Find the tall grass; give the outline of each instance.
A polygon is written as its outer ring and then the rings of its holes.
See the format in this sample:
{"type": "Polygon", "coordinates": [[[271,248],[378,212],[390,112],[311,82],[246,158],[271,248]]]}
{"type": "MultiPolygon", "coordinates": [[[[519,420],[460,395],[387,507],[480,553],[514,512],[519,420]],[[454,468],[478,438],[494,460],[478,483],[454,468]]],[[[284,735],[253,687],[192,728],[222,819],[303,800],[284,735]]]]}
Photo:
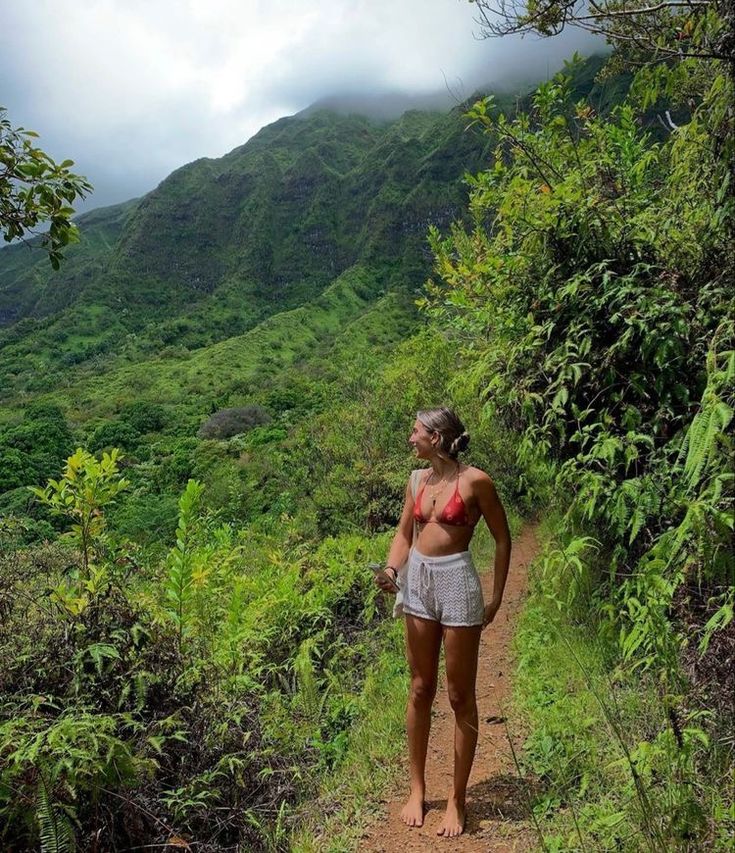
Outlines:
{"type": "Polygon", "coordinates": [[[713,736],[711,714],[666,692],[666,684],[654,673],[630,667],[621,658],[619,646],[599,612],[589,580],[601,570],[599,555],[589,542],[577,549],[577,555],[565,572],[559,564],[568,548],[560,547],[560,518],[548,520],[546,554],[533,565],[530,598],[522,616],[516,639],[518,662],[516,693],[519,710],[531,728],[521,761],[524,771],[541,781],[542,792],[533,804],[547,850],[650,851],[728,850],[733,830],[733,797],[727,783],[731,752],[713,736]],[[559,595],[576,578],[582,589],[571,602],[560,603],[559,595]]]}

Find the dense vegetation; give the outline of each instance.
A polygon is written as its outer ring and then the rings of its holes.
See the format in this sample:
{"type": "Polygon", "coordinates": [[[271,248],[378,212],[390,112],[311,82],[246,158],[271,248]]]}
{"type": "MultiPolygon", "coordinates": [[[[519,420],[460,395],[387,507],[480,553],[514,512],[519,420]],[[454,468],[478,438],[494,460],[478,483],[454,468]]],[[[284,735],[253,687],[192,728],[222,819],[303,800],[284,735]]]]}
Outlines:
{"type": "Polygon", "coordinates": [[[527,612],[520,642],[522,683],[535,731],[528,746],[528,764],[551,782],[543,807],[585,805],[568,830],[556,837],[561,849],[699,849],[699,844],[726,844],[725,814],[733,806],[724,786],[733,759],[728,727],[733,655],[733,605],[731,422],[735,397],[732,283],[732,203],[728,188],[731,151],[730,81],[722,73],[706,80],[694,59],[664,74],[639,72],[629,99],[606,118],[569,99],[563,77],[539,87],[530,113],[513,121],[489,119],[484,101],[469,114],[500,137],[494,167],[475,178],[470,205],[475,228],[455,227],[449,237],[432,236],[438,275],[426,301],[431,316],[466,339],[471,375],[491,423],[503,423],[518,436],[517,458],[532,489],[545,484],[566,509],[537,576],[537,599],[527,612]],[[686,125],[658,143],[636,121],[636,108],[699,87],[699,100],[686,125]],[[577,676],[574,690],[552,673],[571,660],[577,676]],[[615,737],[604,749],[594,729],[605,725],[615,737]],[[559,648],[549,662],[549,644],[559,648]]]}
{"type": "MultiPolygon", "coordinates": [[[[690,55],[638,68],[619,50],[606,67],[600,58],[573,64],[518,105],[481,100],[465,116],[412,113],[386,124],[320,112],[278,122],[221,161],[200,161],[174,174],[146,199],[81,217],[83,240],[54,279],[20,246],[0,252],[3,333],[0,364],[10,401],[0,435],[0,643],[5,664],[0,680],[0,839],[10,850],[121,849],[143,843],[197,844],[198,849],[322,849],[355,841],[346,822],[399,742],[403,681],[399,631],[386,621],[364,565],[383,556],[411,462],[402,444],[414,410],[430,401],[448,400],[460,410],[473,436],[471,461],[491,471],[509,508],[545,512],[548,538],[518,635],[518,706],[531,729],[520,769],[535,780],[533,817],[547,850],[725,850],[733,832],[730,719],[733,655],[731,422],[735,400],[732,276],[732,82],[718,61],[690,55]],[[433,278],[413,305],[433,261],[433,278]]],[[[704,43],[714,29],[706,22],[686,36],[704,43]]]]}

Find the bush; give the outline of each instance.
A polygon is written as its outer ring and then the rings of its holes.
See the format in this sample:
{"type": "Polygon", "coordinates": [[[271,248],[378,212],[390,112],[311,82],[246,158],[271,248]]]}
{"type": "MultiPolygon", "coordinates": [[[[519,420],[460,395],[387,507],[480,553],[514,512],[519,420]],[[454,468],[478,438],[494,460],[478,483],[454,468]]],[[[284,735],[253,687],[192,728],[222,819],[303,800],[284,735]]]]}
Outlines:
{"type": "Polygon", "coordinates": [[[26,478],[26,468],[24,455],[20,451],[13,447],[5,447],[0,443],[0,494],[15,489],[25,484],[26,478]]]}
{"type": "Polygon", "coordinates": [[[111,512],[116,531],[123,539],[129,539],[141,544],[147,545],[159,543],[163,538],[171,538],[176,528],[176,497],[171,494],[144,494],[133,495],[121,503],[120,507],[111,512]]]}
{"type": "Polygon", "coordinates": [[[110,421],[103,424],[95,430],[90,441],[90,448],[95,451],[115,446],[130,450],[136,447],[140,438],[140,431],[128,422],[122,421],[110,421]]]}
{"type": "Polygon", "coordinates": [[[23,421],[16,425],[0,429],[0,493],[23,485],[39,483],[56,473],[63,460],[73,450],[73,438],[62,411],[56,405],[34,404],[25,411],[23,421]]]}
{"type": "Polygon", "coordinates": [[[165,423],[165,413],[163,407],[159,405],[141,401],[127,405],[123,408],[120,414],[120,420],[128,424],[140,433],[146,433],[158,431],[162,429],[165,423]]]}
{"type": "Polygon", "coordinates": [[[257,426],[269,423],[271,418],[264,409],[258,406],[248,406],[222,409],[211,416],[200,428],[198,432],[198,437],[208,439],[226,439],[249,430],[257,426]]]}

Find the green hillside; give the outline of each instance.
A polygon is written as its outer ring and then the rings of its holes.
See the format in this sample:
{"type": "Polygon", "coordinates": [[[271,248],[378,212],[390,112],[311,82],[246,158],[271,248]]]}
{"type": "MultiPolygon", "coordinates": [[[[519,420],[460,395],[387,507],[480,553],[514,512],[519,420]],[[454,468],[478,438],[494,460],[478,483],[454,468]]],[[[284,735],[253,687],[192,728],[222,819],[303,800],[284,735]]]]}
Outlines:
{"type": "Polygon", "coordinates": [[[375,273],[374,290],[398,289],[406,294],[420,287],[429,270],[425,239],[427,222],[445,226],[460,209],[464,194],[459,179],[469,163],[478,166],[485,146],[482,137],[464,133],[464,123],[458,110],[449,115],[413,113],[389,124],[321,111],[281,120],[261,130],[250,142],[219,160],[199,160],[176,171],[143,199],[80,217],[81,245],[70,248],[64,270],[53,278],[39,257],[20,246],[0,254],[0,315],[6,323],[0,341],[0,375],[9,398],[59,386],[65,374],[101,373],[122,362],[141,362],[169,347],[167,358],[240,334],[274,314],[310,302],[354,264],[368,265],[375,273]]]}
{"type": "MultiPolygon", "coordinates": [[[[487,159],[490,143],[479,133],[468,132],[459,107],[447,114],[410,112],[389,123],[317,110],[279,120],[220,160],[201,159],[176,171],[144,198],[80,216],[81,243],[68,249],[66,262],[57,274],[50,270],[41,252],[17,245],[0,252],[0,377],[7,405],[75,381],[87,372],[97,375],[125,363],[142,362],[163,352],[168,360],[243,333],[277,312],[308,303],[354,264],[370,267],[376,279],[374,289],[414,293],[422,286],[430,267],[425,235],[430,224],[444,227],[461,213],[466,197],[461,175],[476,170],[487,159]]],[[[592,78],[601,61],[593,58],[579,75],[579,93],[587,92],[595,103],[615,85],[599,87],[592,78]]],[[[499,107],[512,112],[512,101],[506,97],[499,107]]]]}
{"type": "MultiPolygon", "coordinates": [[[[68,249],[63,270],[53,274],[41,253],[17,245],[0,252],[0,379],[9,408],[52,388],[72,386],[89,372],[95,376],[152,358],[186,359],[192,351],[241,335],[276,313],[307,304],[355,264],[372,270],[374,291],[418,292],[431,268],[425,237],[429,226],[446,227],[467,203],[461,175],[477,170],[487,159],[492,143],[479,133],[468,129],[460,107],[446,114],[411,111],[391,123],[317,110],[278,120],[220,160],[202,159],[176,170],[146,197],[80,216],[81,243],[68,249]]],[[[599,86],[593,77],[602,60],[593,57],[578,74],[577,90],[598,104],[620,85],[615,81],[599,86]]],[[[512,114],[514,101],[506,96],[497,107],[512,114]]]]}
{"type": "MultiPolygon", "coordinates": [[[[444,114],[413,110],[390,122],[316,109],[275,122],[220,160],[201,159],[177,170],[142,199],[88,213],[78,219],[82,242],[69,248],[61,272],[53,274],[41,254],[19,245],[0,252],[0,302],[6,322],[0,333],[0,380],[5,394],[0,423],[5,422],[6,474],[0,482],[0,508],[29,515],[46,529],[23,486],[54,474],[49,454],[39,467],[22,435],[29,404],[54,405],[82,444],[98,448],[120,445],[133,463],[145,460],[159,507],[167,508],[169,530],[176,491],[197,468],[197,430],[216,410],[261,405],[273,420],[273,436],[287,434],[302,420],[330,407],[344,392],[344,371],[378,369],[394,347],[421,323],[414,304],[432,267],[426,235],[430,226],[445,228],[466,208],[468,189],[461,177],[489,160],[494,140],[468,126],[461,107],[444,114]],[[132,405],[159,407],[154,433],[129,424],[126,413],[132,405]],[[178,475],[173,481],[167,472],[175,457],[178,475]]],[[[593,57],[577,70],[578,86],[597,102],[601,88],[593,77],[603,60],[593,57]]],[[[149,540],[159,515],[140,512],[128,530],[149,540]]],[[[231,488],[240,488],[253,474],[224,460],[231,488]]],[[[516,107],[506,95],[494,109],[512,115],[516,107]]],[[[228,496],[220,488],[209,500],[222,510],[228,496]]],[[[281,485],[278,476],[266,488],[274,496],[281,485]]],[[[57,446],[58,463],[67,448],[57,446]]]]}

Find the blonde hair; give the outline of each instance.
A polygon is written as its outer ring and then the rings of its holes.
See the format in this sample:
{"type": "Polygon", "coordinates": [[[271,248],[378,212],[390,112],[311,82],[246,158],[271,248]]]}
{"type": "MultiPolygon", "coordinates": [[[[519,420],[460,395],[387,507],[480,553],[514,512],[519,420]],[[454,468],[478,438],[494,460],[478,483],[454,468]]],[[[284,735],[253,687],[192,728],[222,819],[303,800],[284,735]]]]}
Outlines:
{"type": "Polygon", "coordinates": [[[456,459],[459,453],[465,450],[469,443],[470,437],[456,413],[447,407],[441,407],[417,411],[417,418],[428,430],[439,433],[440,439],[440,447],[451,459],[456,459]]]}

